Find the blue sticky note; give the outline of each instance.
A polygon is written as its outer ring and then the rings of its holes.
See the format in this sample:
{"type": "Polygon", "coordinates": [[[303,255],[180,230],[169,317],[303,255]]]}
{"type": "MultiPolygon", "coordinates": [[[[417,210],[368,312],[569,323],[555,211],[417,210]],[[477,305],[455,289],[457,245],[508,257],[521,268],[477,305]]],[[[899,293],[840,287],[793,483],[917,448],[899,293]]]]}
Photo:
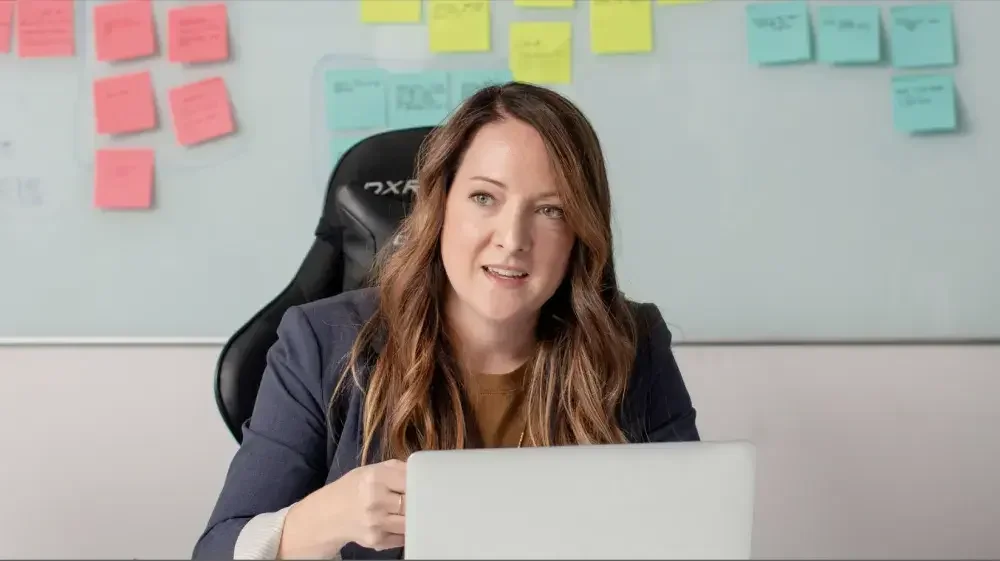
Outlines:
{"type": "Polygon", "coordinates": [[[746,6],[746,18],[748,49],[750,62],[756,64],[775,64],[807,61],[812,59],[810,24],[806,2],[798,0],[778,2],[753,3],[746,6]]]}
{"type": "Polygon", "coordinates": [[[899,131],[909,133],[953,131],[957,128],[957,114],[954,82],[952,76],[942,75],[909,75],[893,77],[892,82],[893,112],[894,127],[899,131]]]}
{"type": "Polygon", "coordinates": [[[820,61],[835,64],[849,64],[874,63],[881,60],[880,32],[880,11],[879,6],[845,5],[843,6],[819,6],[817,13],[818,29],[817,56],[820,61]]]}
{"type": "Polygon", "coordinates": [[[336,166],[340,159],[349,149],[369,135],[341,135],[333,137],[330,143],[331,167],[336,166]]]}
{"type": "Polygon", "coordinates": [[[512,72],[508,69],[500,70],[478,70],[456,71],[450,73],[450,95],[452,103],[456,107],[473,94],[486,86],[506,83],[513,80],[512,72]]]}
{"type": "Polygon", "coordinates": [[[451,109],[449,101],[448,74],[443,71],[426,71],[420,72],[392,74],[389,78],[389,102],[388,121],[390,128],[397,129],[438,125],[447,117],[451,109]]]}
{"type": "Polygon", "coordinates": [[[951,5],[946,4],[896,6],[890,9],[890,25],[889,30],[893,65],[898,68],[913,68],[937,66],[953,66],[955,62],[955,46],[951,5]]]}
{"type": "Polygon", "coordinates": [[[333,131],[384,128],[386,124],[386,73],[378,69],[364,69],[362,70],[331,70],[326,73],[325,78],[326,105],[328,128],[333,131]]]}

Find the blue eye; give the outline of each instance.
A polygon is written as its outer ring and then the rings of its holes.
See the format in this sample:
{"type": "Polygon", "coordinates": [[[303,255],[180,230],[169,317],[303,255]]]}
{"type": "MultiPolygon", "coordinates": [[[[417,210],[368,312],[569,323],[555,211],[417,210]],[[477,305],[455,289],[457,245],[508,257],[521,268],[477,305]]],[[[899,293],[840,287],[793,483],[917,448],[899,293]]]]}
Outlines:
{"type": "Polygon", "coordinates": [[[484,193],[474,193],[470,198],[477,204],[481,206],[486,206],[490,204],[494,200],[492,196],[488,194],[484,193]]]}
{"type": "Polygon", "coordinates": [[[562,219],[564,216],[564,212],[561,208],[553,206],[545,206],[540,209],[540,212],[544,215],[549,218],[558,219],[562,219]]]}

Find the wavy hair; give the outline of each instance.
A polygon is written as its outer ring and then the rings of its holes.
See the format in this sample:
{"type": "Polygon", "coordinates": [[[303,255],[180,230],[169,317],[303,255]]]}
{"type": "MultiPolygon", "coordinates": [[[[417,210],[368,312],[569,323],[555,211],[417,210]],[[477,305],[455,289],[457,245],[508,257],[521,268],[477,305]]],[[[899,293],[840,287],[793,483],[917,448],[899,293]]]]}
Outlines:
{"type": "Polygon", "coordinates": [[[554,295],[543,305],[537,325],[535,353],[525,376],[525,441],[536,446],[613,443],[626,441],[618,416],[633,365],[636,347],[636,322],[618,286],[614,265],[609,181],[599,140],[589,121],[573,103],[549,89],[518,82],[483,88],[465,101],[443,125],[433,130],[423,143],[417,161],[419,187],[412,211],[399,226],[402,243],[379,254],[371,277],[379,296],[375,313],[359,330],[337,389],[350,377],[364,394],[361,464],[394,458],[404,460],[415,451],[472,447],[467,426],[467,406],[464,383],[445,325],[443,301],[448,281],[440,254],[440,240],[448,192],[462,158],[474,135],[485,125],[513,118],[532,126],[542,138],[555,169],[559,195],[575,240],[566,276],[554,295]]]}

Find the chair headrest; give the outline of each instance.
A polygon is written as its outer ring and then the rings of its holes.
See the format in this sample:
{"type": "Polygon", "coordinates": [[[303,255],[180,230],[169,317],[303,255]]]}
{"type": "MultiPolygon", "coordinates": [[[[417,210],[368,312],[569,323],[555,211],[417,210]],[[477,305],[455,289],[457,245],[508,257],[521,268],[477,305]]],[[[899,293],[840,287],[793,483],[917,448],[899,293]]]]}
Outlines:
{"type": "Polygon", "coordinates": [[[346,291],[361,287],[365,284],[376,255],[387,243],[391,243],[401,221],[410,210],[417,187],[415,162],[420,146],[433,127],[419,127],[376,134],[361,141],[344,153],[330,177],[324,211],[316,232],[317,237],[339,241],[342,247],[344,279],[342,290],[346,291]]]}

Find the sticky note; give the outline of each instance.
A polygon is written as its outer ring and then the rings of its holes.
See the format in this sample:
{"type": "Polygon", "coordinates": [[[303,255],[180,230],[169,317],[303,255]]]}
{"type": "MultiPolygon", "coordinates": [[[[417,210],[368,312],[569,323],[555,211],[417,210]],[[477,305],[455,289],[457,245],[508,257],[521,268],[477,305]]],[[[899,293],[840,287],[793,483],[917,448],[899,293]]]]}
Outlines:
{"type": "Polygon", "coordinates": [[[66,57],[75,55],[75,35],[74,0],[18,0],[16,17],[17,31],[18,55],[23,58],[66,57]]]}
{"type": "Polygon", "coordinates": [[[168,58],[170,62],[193,63],[201,63],[223,61],[229,58],[228,20],[226,5],[219,3],[170,9],[168,13],[168,58]]]}
{"type": "Polygon", "coordinates": [[[453,106],[458,106],[463,101],[481,89],[489,85],[503,84],[514,80],[510,69],[503,70],[476,70],[454,71],[450,73],[449,83],[450,91],[450,98],[453,106]]]}
{"type": "Polygon", "coordinates": [[[906,75],[892,78],[893,120],[895,129],[899,131],[909,133],[954,131],[957,126],[957,113],[953,77],[946,75],[906,75]]]}
{"type": "Polygon", "coordinates": [[[154,152],[150,149],[136,149],[101,149],[97,151],[95,166],[94,204],[97,208],[112,209],[146,209],[151,206],[152,196],[154,161],[154,152]]]}
{"type": "Polygon", "coordinates": [[[337,136],[332,139],[330,144],[331,164],[332,166],[336,166],[339,162],[341,158],[351,148],[366,137],[361,135],[349,135],[345,136],[337,136]]]}
{"type": "Polygon", "coordinates": [[[235,131],[228,91],[222,78],[215,77],[171,89],[168,95],[174,130],[178,143],[184,146],[190,146],[229,134],[235,131]]]}
{"type": "Polygon", "coordinates": [[[429,21],[428,25],[429,45],[431,52],[485,52],[491,49],[489,0],[429,0],[429,21]]]}
{"type": "Polygon", "coordinates": [[[746,5],[747,42],[750,62],[756,64],[776,64],[806,61],[812,58],[810,25],[806,2],[799,0],[755,3],[746,5]]]}
{"type": "Polygon", "coordinates": [[[150,72],[139,72],[95,80],[92,89],[97,134],[115,134],[134,133],[149,130],[155,127],[157,123],[154,101],[154,96],[150,72]]]}
{"type": "Polygon", "coordinates": [[[98,61],[113,61],[134,59],[152,55],[155,50],[152,5],[150,1],[116,1],[95,6],[93,10],[93,32],[97,57],[98,61]]]}
{"type": "Polygon", "coordinates": [[[951,66],[955,64],[955,46],[951,6],[947,4],[928,4],[891,7],[889,32],[893,66],[900,68],[913,68],[937,66],[951,66]]]}
{"type": "Polygon", "coordinates": [[[14,6],[14,0],[0,0],[0,53],[10,53],[10,48],[11,32],[13,20],[14,6]]]}
{"type": "Polygon", "coordinates": [[[509,63],[514,80],[539,84],[569,84],[571,79],[572,30],[570,22],[515,22],[510,24],[509,33],[509,63]]]}
{"type": "Polygon", "coordinates": [[[602,54],[648,52],[652,50],[652,41],[653,29],[651,0],[590,0],[590,40],[592,52],[602,54]]]}
{"type": "Polygon", "coordinates": [[[817,13],[817,59],[823,62],[835,64],[849,64],[872,63],[881,61],[880,24],[880,10],[878,6],[855,5],[829,6],[819,6],[817,13]]]}
{"type": "Polygon", "coordinates": [[[515,0],[514,2],[516,6],[531,8],[573,8],[575,0],[515,0]]]}
{"type": "Polygon", "coordinates": [[[390,128],[397,129],[437,125],[446,119],[450,110],[448,75],[445,71],[427,71],[422,72],[391,74],[388,80],[388,124],[390,128]]]}
{"type": "Polygon", "coordinates": [[[421,0],[361,0],[361,20],[365,23],[419,23],[421,19],[421,0]]]}
{"type": "Polygon", "coordinates": [[[360,69],[358,70],[329,70],[325,76],[325,97],[328,128],[332,130],[345,130],[382,128],[386,126],[387,98],[386,85],[387,73],[378,69],[360,69]]]}

